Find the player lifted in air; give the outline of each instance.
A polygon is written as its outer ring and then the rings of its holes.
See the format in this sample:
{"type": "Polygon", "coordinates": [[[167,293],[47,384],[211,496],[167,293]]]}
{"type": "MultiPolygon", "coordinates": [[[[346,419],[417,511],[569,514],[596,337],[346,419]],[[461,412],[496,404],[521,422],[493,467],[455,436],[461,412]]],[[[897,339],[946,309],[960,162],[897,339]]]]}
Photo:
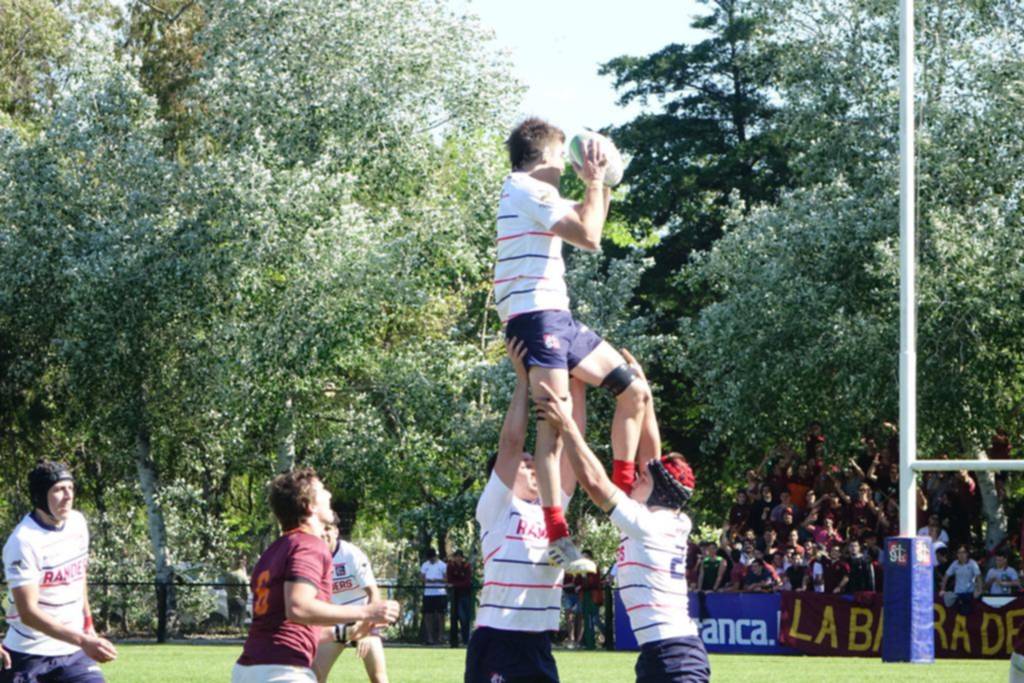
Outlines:
{"type": "MultiPolygon", "coordinates": [[[[337,515],[331,522],[325,525],[325,540],[333,556],[332,602],[338,606],[363,605],[380,602],[380,593],[368,558],[361,549],[341,537],[337,515]]],[[[359,639],[356,645],[356,652],[363,663],[370,681],[374,683],[388,683],[383,645],[380,637],[373,632],[359,639]]],[[[321,643],[313,667],[320,683],[326,681],[330,671],[346,644],[333,639],[321,643]]]]}
{"type": "Polygon", "coordinates": [[[333,637],[338,642],[349,642],[352,638],[348,628],[334,628],[339,624],[356,623],[351,631],[364,632],[372,625],[394,622],[398,614],[398,604],[392,601],[343,606],[331,603],[332,558],[323,537],[324,525],[333,520],[329,494],[312,468],[302,468],[278,475],[269,486],[270,505],[284,533],[264,551],[254,568],[251,583],[253,598],[253,618],[242,654],[232,671],[232,683],[317,683],[317,678],[312,667],[321,637],[333,637]]]}
{"type": "MultiPolygon", "coordinates": [[[[476,507],[476,518],[481,526],[481,550],[483,554],[483,584],[475,627],[468,645],[464,683],[482,683],[524,681],[556,683],[559,679],[551,648],[550,632],[557,631],[559,625],[563,571],[546,560],[547,543],[543,512],[540,505],[532,457],[523,451],[529,416],[528,381],[524,360],[527,350],[517,339],[506,343],[516,374],[516,385],[504,420],[497,454],[493,462],[487,483],[476,507]]],[[[575,475],[563,459],[561,477],[560,503],[567,505],[575,485],[575,475]]]]}
{"type": "MultiPolygon", "coordinates": [[[[619,353],[592,330],[574,320],[570,312],[562,252],[563,241],[585,250],[598,250],[610,200],[610,190],[604,183],[607,158],[602,146],[591,140],[584,145],[582,164],[573,166],[586,187],[583,202],[577,203],[559,197],[559,181],[564,168],[563,151],[565,136],[560,129],[534,117],[519,124],[506,140],[512,169],[502,188],[497,217],[497,258],[494,277],[495,302],[508,339],[517,338],[526,344],[531,395],[537,400],[541,381],[549,385],[559,397],[568,397],[570,375],[592,386],[604,386],[617,397],[611,439],[617,478],[632,479],[632,454],[636,451],[649,392],[645,382],[639,380],[619,353]]],[[[569,538],[568,528],[559,501],[559,466],[557,433],[547,425],[538,422],[534,458],[551,559],[570,571],[585,571],[591,563],[583,559],[569,538]]]]}
{"type": "Polygon", "coordinates": [[[710,666],[696,624],[689,616],[685,573],[687,540],[693,525],[684,511],[695,485],[693,473],[683,457],[674,453],[659,458],[660,445],[653,405],[645,412],[645,444],[656,450],[644,452],[635,482],[616,485],[607,476],[601,463],[589,448],[571,415],[571,406],[548,387],[543,386],[549,400],[538,405],[548,423],[560,432],[565,442],[563,455],[571,464],[581,485],[595,504],[610,515],[610,519],[623,534],[617,553],[617,585],[641,651],[635,667],[637,683],[703,683],[710,679],[710,666]]]}
{"type": "Polygon", "coordinates": [[[107,640],[97,636],[90,613],[86,578],[89,552],[89,534],[84,516],[72,509],[74,498],[74,479],[65,465],[54,462],[40,462],[29,474],[29,492],[33,509],[15,528],[3,548],[4,571],[9,590],[7,621],[9,626],[3,645],[9,653],[11,666],[0,672],[0,681],[7,683],[65,682],[95,683],[104,681],[97,662],[109,662],[116,658],[116,648],[107,640]]]}

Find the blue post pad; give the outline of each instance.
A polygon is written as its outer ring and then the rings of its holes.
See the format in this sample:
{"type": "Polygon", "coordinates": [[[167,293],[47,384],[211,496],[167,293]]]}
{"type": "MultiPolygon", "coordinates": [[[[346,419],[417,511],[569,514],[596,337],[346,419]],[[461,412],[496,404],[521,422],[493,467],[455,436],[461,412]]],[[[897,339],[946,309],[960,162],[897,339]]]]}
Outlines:
{"type": "Polygon", "coordinates": [[[932,558],[931,539],[926,537],[891,537],[885,539],[884,554],[884,587],[883,632],[881,654],[883,662],[933,663],[935,658],[933,602],[934,568],[932,558]]]}

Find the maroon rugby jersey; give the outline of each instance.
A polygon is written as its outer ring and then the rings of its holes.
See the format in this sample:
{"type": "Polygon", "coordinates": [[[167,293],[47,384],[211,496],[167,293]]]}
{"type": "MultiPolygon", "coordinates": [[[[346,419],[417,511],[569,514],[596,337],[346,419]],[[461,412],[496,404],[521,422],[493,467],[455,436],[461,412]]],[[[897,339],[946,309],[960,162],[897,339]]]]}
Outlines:
{"type": "Polygon", "coordinates": [[[239,661],[239,665],[286,665],[311,667],[317,648],[321,627],[302,625],[287,620],[285,616],[284,585],[286,581],[305,580],[317,586],[317,599],[330,603],[332,560],[324,540],[299,528],[285,533],[262,554],[253,571],[251,582],[253,598],[253,620],[239,661]]]}

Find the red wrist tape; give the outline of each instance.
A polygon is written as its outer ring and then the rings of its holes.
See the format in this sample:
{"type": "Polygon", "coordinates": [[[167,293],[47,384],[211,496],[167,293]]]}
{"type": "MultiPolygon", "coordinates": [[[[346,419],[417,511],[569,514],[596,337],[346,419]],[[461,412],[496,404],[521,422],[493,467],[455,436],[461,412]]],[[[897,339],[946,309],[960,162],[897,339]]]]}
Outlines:
{"type": "Polygon", "coordinates": [[[83,630],[88,631],[93,628],[94,623],[93,620],[92,615],[88,613],[84,615],[83,630]]]}
{"type": "Polygon", "coordinates": [[[612,475],[612,482],[625,493],[629,494],[633,487],[636,471],[634,462],[622,460],[613,460],[612,475]]]}

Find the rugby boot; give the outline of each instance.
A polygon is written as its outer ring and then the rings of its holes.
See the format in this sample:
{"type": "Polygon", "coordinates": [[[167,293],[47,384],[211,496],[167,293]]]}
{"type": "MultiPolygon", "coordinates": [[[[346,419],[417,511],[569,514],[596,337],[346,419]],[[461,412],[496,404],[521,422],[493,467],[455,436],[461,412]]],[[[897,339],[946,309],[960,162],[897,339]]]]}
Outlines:
{"type": "Polygon", "coordinates": [[[547,550],[548,562],[554,566],[559,566],[569,575],[593,573],[597,571],[596,565],[593,561],[582,556],[570,537],[563,537],[549,543],[547,550]]]}

